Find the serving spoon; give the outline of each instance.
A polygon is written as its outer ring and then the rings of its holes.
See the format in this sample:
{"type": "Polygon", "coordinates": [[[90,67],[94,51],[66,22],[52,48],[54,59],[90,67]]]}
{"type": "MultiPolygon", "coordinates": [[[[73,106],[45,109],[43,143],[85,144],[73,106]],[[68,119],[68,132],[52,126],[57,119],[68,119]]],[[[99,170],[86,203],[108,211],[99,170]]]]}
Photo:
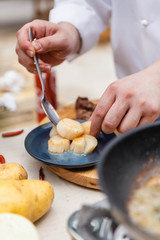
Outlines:
{"type": "MultiPolygon", "coordinates": [[[[50,120],[54,125],[57,125],[60,120],[60,116],[59,118],[58,114],[54,108],[50,103],[51,102],[48,102],[46,98],[45,93],[46,92],[43,80],[41,72],[38,61],[37,54],[35,54],[33,58],[34,58],[34,60],[36,67],[40,80],[42,88],[42,92],[41,105],[45,113],[50,120]]],[[[34,41],[33,40],[32,33],[32,29],[30,28],[29,27],[28,32],[30,42],[34,41]]]]}

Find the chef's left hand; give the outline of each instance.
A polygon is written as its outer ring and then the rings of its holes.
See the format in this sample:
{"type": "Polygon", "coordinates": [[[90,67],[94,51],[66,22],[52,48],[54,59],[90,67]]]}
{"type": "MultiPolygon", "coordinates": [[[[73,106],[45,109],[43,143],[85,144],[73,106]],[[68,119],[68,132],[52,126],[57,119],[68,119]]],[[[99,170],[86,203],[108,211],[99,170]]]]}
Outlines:
{"type": "Polygon", "coordinates": [[[97,136],[101,130],[105,133],[112,133],[117,129],[121,133],[123,133],[138,126],[155,121],[160,114],[160,59],[157,62],[140,72],[128,76],[110,84],[107,88],[103,94],[92,115],[90,119],[92,123],[91,126],[91,135],[97,136]]]}

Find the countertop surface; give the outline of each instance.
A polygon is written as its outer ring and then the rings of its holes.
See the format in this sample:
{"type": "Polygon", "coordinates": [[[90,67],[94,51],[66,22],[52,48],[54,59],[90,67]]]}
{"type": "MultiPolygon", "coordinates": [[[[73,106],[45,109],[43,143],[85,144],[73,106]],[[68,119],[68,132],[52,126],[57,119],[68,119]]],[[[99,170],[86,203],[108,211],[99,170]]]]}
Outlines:
{"type": "Polygon", "coordinates": [[[33,126],[25,127],[23,133],[17,136],[12,137],[4,138],[0,136],[0,152],[5,158],[7,162],[16,162],[20,164],[25,168],[28,173],[28,179],[39,179],[39,170],[42,166],[45,176],[45,180],[51,183],[54,189],[55,197],[51,208],[48,213],[35,223],[40,236],[40,240],[61,240],[63,239],[68,240],[72,238],[67,228],[67,223],[68,219],[73,213],[81,208],[83,204],[92,204],[104,199],[105,197],[103,193],[97,190],[90,189],[76,185],[67,181],[62,179],[49,170],[44,164],[30,156],[27,152],[24,146],[24,141],[27,134],[33,129],[38,126],[34,125],[33,126]]]}

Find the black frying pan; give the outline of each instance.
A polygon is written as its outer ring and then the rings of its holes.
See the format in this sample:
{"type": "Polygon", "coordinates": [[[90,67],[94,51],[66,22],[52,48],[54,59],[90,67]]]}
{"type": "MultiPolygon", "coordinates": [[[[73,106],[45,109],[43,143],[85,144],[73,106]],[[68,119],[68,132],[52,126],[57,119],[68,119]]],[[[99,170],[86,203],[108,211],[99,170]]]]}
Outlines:
{"type": "Polygon", "coordinates": [[[100,182],[101,187],[104,192],[108,197],[111,205],[112,214],[117,221],[127,226],[133,235],[134,239],[152,240],[157,239],[152,236],[139,228],[130,221],[127,211],[127,202],[131,195],[133,190],[136,186],[137,182],[137,176],[139,180],[141,171],[141,180],[148,177],[152,174],[156,173],[156,166],[160,165],[160,122],[154,122],[156,123],[149,124],[139,127],[113,139],[105,148],[98,166],[98,171],[100,182]]]}

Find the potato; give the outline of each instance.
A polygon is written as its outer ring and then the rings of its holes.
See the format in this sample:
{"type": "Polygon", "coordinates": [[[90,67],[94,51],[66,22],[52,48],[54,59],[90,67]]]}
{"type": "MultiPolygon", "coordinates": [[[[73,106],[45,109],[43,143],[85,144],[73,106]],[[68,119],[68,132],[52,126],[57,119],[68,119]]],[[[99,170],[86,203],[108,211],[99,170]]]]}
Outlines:
{"type": "Polygon", "coordinates": [[[14,240],[40,240],[39,234],[36,228],[33,223],[24,217],[17,214],[7,213],[1,213],[0,216],[0,239],[7,240],[11,239],[14,240]]]}
{"type": "Polygon", "coordinates": [[[26,171],[23,167],[23,166],[17,163],[3,163],[5,164],[0,164],[0,179],[14,179],[18,180],[27,179],[28,177],[28,175],[26,171]]]}
{"type": "Polygon", "coordinates": [[[20,180],[9,180],[5,179],[7,180],[0,180],[0,213],[15,213],[23,216],[34,222],[43,216],[50,208],[53,201],[54,196],[54,192],[52,187],[50,183],[46,181],[38,180],[32,180],[28,179],[20,180]]]}

